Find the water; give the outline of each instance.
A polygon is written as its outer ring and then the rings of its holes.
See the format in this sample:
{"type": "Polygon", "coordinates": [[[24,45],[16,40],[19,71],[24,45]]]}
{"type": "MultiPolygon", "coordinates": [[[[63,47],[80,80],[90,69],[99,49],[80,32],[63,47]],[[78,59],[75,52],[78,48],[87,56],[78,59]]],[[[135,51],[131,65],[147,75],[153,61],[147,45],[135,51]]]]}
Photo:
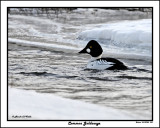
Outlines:
{"type": "MultiPolygon", "coordinates": [[[[53,28],[50,32],[50,27],[46,27],[48,24],[48,22],[43,22],[44,28],[41,27],[41,24],[38,24],[36,18],[33,17],[29,19],[25,16],[10,16],[9,19],[9,38],[20,39],[31,41],[35,41],[56,44],[65,46],[66,45],[76,49],[71,50],[55,48],[50,49],[39,47],[32,46],[28,46],[12,43],[8,43],[8,85],[12,87],[24,89],[29,90],[34,90],[40,93],[49,93],[63,97],[82,101],[109,107],[116,108],[120,110],[125,110],[138,115],[143,116],[148,119],[151,119],[152,113],[152,64],[151,59],[145,58],[133,56],[128,58],[120,56],[118,58],[127,65],[131,69],[123,71],[110,71],[106,70],[102,71],[92,70],[87,70],[85,67],[90,57],[87,55],[82,55],[78,54],[79,46],[84,46],[77,42],[77,44],[69,43],[67,42],[75,42],[77,34],[82,28],[82,26],[77,26],[77,21],[71,20],[75,25],[71,30],[70,22],[60,26],[56,31],[53,28]],[[32,29],[37,30],[34,35],[32,29]],[[49,36],[53,31],[55,34],[49,36]],[[20,23],[20,27],[16,27],[20,23]],[[41,34],[46,32],[46,35],[41,34]],[[21,33],[21,36],[18,35],[21,33]]],[[[89,27],[96,27],[95,20],[93,25],[88,25],[85,20],[84,24],[89,27]]],[[[48,19],[42,18],[42,20],[50,21],[48,19]]],[[[118,55],[112,53],[112,57],[118,55]]],[[[105,57],[110,54],[104,54],[105,57]]],[[[55,24],[59,24],[56,21],[55,24]]]]}
{"type": "MultiPolygon", "coordinates": [[[[9,44],[9,48],[8,65],[9,63],[8,72],[9,76],[8,78],[9,82],[9,86],[30,90],[35,90],[42,93],[51,93],[68,98],[74,99],[97,104],[126,110],[143,115],[151,116],[152,86],[152,73],[150,65],[139,65],[140,69],[146,69],[144,70],[139,70],[135,69],[123,71],[107,71],[86,70],[85,68],[87,61],[88,57],[81,57],[75,53],[75,55],[68,53],[59,52],[44,50],[40,50],[36,48],[18,46],[14,44],[9,44]]],[[[127,60],[123,61],[127,63],[127,60]]],[[[137,60],[135,63],[138,63],[137,60]]],[[[141,63],[145,62],[138,62],[141,63]]]]}

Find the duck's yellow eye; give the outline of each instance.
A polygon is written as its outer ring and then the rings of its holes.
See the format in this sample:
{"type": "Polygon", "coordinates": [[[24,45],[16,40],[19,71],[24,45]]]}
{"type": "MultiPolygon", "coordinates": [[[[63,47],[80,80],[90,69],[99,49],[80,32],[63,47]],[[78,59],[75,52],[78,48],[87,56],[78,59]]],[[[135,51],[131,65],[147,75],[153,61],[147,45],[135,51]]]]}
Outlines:
{"type": "Polygon", "coordinates": [[[92,46],[89,47],[92,48],[92,46]]]}

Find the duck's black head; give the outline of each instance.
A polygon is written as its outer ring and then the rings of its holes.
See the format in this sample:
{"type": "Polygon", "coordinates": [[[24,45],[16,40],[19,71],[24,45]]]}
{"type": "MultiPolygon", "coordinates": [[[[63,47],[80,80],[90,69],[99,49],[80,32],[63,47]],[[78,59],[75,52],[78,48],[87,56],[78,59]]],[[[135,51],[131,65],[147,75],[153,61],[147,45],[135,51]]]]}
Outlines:
{"type": "Polygon", "coordinates": [[[93,57],[97,57],[101,55],[103,51],[103,50],[98,42],[94,40],[90,40],[92,41],[89,41],[85,48],[78,53],[87,53],[91,55],[93,57]]]}

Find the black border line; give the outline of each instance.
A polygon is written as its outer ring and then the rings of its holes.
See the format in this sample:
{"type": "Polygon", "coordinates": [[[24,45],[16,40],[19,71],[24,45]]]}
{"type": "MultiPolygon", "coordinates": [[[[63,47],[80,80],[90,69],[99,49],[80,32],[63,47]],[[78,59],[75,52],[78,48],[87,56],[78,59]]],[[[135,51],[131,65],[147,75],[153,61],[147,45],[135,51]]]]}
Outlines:
{"type": "Polygon", "coordinates": [[[7,9],[7,122],[8,120],[8,85],[9,87],[8,82],[8,6],[7,9]]]}
{"type": "Polygon", "coordinates": [[[153,118],[153,101],[154,103],[153,94],[153,68],[154,70],[153,65],[153,18],[154,18],[153,16],[154,12],[153,14],[154,7],[147,7],[149,6],[145,7],[105,7],[103,6],[102,8],[152,8],[152,119],[150,120],[107,120],[103,119],[105,120],[101,120],[91,119],[92,120],[86,119],[74,119],[76,120],[70,119],[72,120],[68,119],[58,119],[52,120],[54,119],[40,120],[37,119],[37,120],[34,119],[32,120],[26,119],[28,120],[9,120],[8,117],[9,116],[8,113],[8,8],[99,8],[101,7],[7,7],[7,121],[27,121],[25,122],[29,121],[69,121],[67,122],[72,121],[100,121],[98,122],[103,121],[135,121],[133,122],[138,121],[154,121],[153,118]]]}
{"type": "MultiPolygon", "coordinates": [[[[52,2],[57,1],[98,1],[96,2],[101,1],[107,1],[105,0],[44,0],[47,1],[54,1],[52,2]]],[[[108,0],[111,1],[130,1],[128,2],[133,1],[150,1],[154,2],[155,1],[160,1],[158,0],[108,0]]],[[[3,1],[45,1],[43,0],[0,0],[3,1]]]]}
{"type": "MultiPolygon", "coordinates": [[[[2,54],[2,50],[1,52],[0,55],[1,53],[0,59],[1,57],[0,62],[0,70],[2,76],[1,67],[2,69],[1,64],[2,54]]],[[[0,87],[0,92],[2,88],[1,87],[2,86],[1,77],[0,78],[1,86],[0,87]]],[[[0,18],[0,26],[2,29],[1,24],[2,20],[1,22],[1,16],[0,18]]],[[[0,32],[0,38],[2,42],[1,34],[1,30],[0,32]]],[[[0,8],[0,15],[2,15],[1,10],[0,8]]],[[[1,48],[1,42],[0,44],[0,50],[1,48]]],[[[0,114],[1,112],[1,106],[0,108],[0,114]]],[[[0,103],[0,107],[1,105],[2,100],[0,103]]],[[[0,120],[1,121],[1,116],[0,115],[0,120]]],[[[0,127],[1,125],[1,123],[2,122],[0,122],[0,127]]],[[[2,96],[1,94],[0,98],[2,96]]],[[[8,65],[7,68],[8,70],[8,65]]],[[[8,87],[8,84],[7,85],[8,87]]]]}
{"type": "Polygon", "coordinates": [[[153,53],[154,55],[153,50],[154,46],[153,48],[154,43],[153,34],[154,36],[153,32],[154,33],[153,29],[154,27],[154,23],[153,25],[154,20],[153,22],[154,16],[153,17],[154,13],[153,10],[154,12],[154,8],[152,8],[152,121],[155,119],[153,119],[154,115],[153,117],[154,111],[153,106],[154,102],[153,93],[154,88],[153,87],[154,83],[153,85],[154,82],[153,81],[154,75],[153,77],[154,72],[153,74],[154,71],[153,68],[154,70],[153,65],[154,58],[153,57],[154,57],[153,53]]]}

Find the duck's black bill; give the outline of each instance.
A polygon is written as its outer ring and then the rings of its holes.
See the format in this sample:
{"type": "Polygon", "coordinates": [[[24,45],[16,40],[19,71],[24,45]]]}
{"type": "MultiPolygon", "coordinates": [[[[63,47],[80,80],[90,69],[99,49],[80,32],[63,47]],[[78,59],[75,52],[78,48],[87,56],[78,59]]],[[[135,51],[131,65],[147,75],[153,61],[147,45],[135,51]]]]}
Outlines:
{"type": "Polygon", "coordinates": [[[87,53],[85,48],[78,53],[87,53]]]}

